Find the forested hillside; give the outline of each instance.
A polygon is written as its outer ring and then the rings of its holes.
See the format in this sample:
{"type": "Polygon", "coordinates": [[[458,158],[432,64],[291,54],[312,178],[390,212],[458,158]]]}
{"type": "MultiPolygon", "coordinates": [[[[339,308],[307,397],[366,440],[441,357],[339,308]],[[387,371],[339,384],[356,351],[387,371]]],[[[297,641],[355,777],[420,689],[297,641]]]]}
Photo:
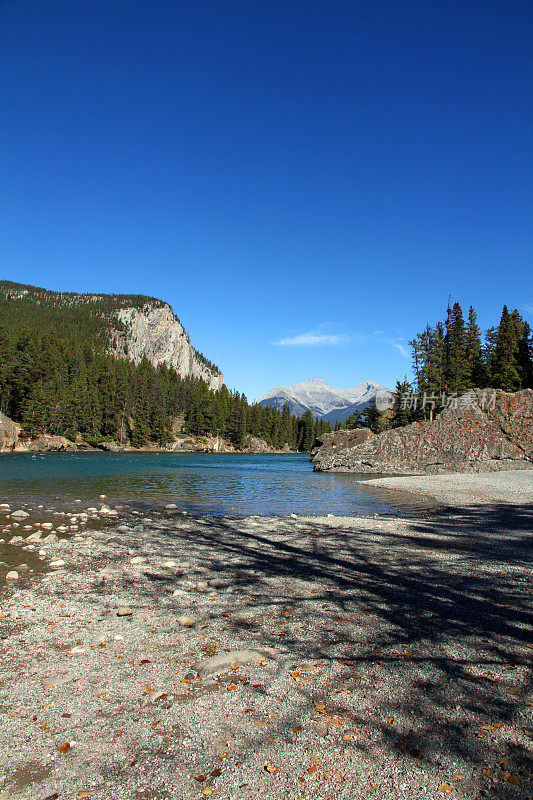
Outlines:
{"type": "MultiPolygon", "coordinates": [[[[24,434],[30,437],[42,432],[61,435],[73,440],[79,435],[90,444],[111,440],[138,447],[153,443],[163,446],[171,441],[173,424],[177,418],[183,418],[185,431],[195,435],[219,435],[229,439],[236,448],[241,447],[247,434],[263,438],[273,447],[282,448],[286,443],[293,449],[310,450],[316,434],[330,427],[316,422],[310,414],[299,419],[290,415],[289,411],[249,405],[244,395],[230,392],[225,386],[214,392],[200,379],[184,377],[162,363],[156,367],[145,358],[138,364],[109,353],[111,331],[120,329],[115,312],[125,305],[142,308],[146,303],[164,305],[161,301],[143,296],[79,295],[52,292],[0,281],[0,411],[23,426],[24,434]]],[[[204,364],[216,369],[208,360],[204,364]]]]}

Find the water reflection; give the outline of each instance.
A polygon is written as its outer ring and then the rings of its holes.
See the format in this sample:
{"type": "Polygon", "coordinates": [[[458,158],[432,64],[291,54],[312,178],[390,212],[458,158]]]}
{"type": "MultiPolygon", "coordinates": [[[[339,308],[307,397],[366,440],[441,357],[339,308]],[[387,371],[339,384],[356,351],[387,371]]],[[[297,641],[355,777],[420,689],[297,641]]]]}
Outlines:
{"type": "Polygon", "coordinates": [[[0,492],[6,501],[45,502],[56,496],[66,501],[76,499],[95,501],[100,494],[106,494],[110,499],[163,503],[172,502],[186,510],[223,514],[255,514],[282,515],[290,513],[351,515],[359,513],[378,513],[383,514],[418,513],[431,505],[423,499],[404,493],[393,492],[381,487],[361,484],[354,475],[314,473],[307,455],[184,454],[152,454],[66,453],[62,454],[6,454],[0,457],[0,492]]]}

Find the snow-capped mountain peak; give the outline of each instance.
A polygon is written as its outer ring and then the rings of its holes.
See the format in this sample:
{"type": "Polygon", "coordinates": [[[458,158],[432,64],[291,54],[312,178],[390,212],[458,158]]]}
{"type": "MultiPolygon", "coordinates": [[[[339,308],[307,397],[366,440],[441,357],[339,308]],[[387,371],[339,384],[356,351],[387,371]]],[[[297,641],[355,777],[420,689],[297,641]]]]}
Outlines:
{"type": "Polygon", "coordinates": [[[323,379],[313,378],[304,382],[287,386],[281,385],[275,387],[260,398],[255,401],[262,406],[271,405],[281,410],[285,404],[289,405],[291,413],[300,415],[309,408],[315,416],[326,418],[329,422],[334,422],[338,419],[344,421],[358,406],[361,410],[375,396],[377,391],[386,388],[374,382],[367,380],[350,389],[341,389],[329,386],[323,379]],[[349,409],[349,413],[344,413],[349,409]]]}

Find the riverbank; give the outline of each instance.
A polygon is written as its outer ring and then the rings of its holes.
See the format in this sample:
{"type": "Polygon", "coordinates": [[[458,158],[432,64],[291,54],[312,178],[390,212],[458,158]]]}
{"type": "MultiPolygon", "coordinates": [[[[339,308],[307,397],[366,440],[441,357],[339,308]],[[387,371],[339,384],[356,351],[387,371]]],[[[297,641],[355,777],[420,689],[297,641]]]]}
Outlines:
{"type": "Polygon", "coordinates": [[[107,800],[198,798],[373,798],[531,798],[532,696],[528,669],[531,653],[530,591],[532,506],[482,505],[419,519],[345,518],[189,517],[173,509],[146,513],[127,505],[102,513],[99,502],[97,512],[79,507],[76,522],[36,550],[49,570],[42,578],[23,571],[2,596],[0,654],[0,752],[0,798],[37,799],[86,797],[107,800]]]}

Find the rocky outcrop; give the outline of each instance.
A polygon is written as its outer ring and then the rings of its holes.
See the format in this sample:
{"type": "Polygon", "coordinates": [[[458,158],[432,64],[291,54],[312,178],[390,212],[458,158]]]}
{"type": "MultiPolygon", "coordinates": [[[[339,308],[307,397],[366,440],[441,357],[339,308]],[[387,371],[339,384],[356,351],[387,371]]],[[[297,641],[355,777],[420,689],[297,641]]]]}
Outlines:
{"type": "Polygon", "coordinates": [[[31,439],[25,436],[21,426],[0,412],[0,452],[37,452],[60,451],[72,451],[88,447],[83,442],[80,446],[62,436],[56,436],[45,434],[40,435],[35,438],[31,439]]]}
{"type": "Polygon", "coordinates": [[[255,437],[251,435],[246,435],[243,448],[245,450],[252,453],[264,453],[275,452],[275,449],[271,446],[263,439],[259,437],[255,437]]]}
{"type": "Polygon", "coordinates": [[[352,472],[366,474],[388,474],[392,475],[455,472],[477,472],[523,468],[533,468],[533,390],[529,389],[514,393],[486,390],[472,390],[460,399],[456,408],[445,409],[433,421],[414,423],[407,427],[389,430],[379,435],[366,436],[363,441],[354,440],[354,431],[341,431],[323,436],[311,456],[316,471],[352,472]]]}
{"type": "Polygon", "coordinates": [[[153,305],[146,303],[143,308],[127,307],[120,309],[117,313],[118,320],[122,323],[123,329],[114,331],[113,337],[114,341],[112,349],[113,354],[130,359],[138,364],[144,356],[154,365],[164,364],[175,369],[181,377],[202,378],[211,389],[218,390],[223,384],[223,376],[216,367],[209,364],[192,346],[188,335],[168,304],[153,305]]]}
{"type": "Polygon", "coordinates": [[[241,450],[237,450],[230,441],[219,436],[192,436],[180,437],[173,443],[166,447],[175,452],[204,452],[227,453],[238,452],[261,453],[269,453],[278,452],[265,441],[264,439],[247,435],[244,440],[243,446],[241,450]]]}
{"type": "Polygon", "coordinates": [[[165,448],[174,452],[213,452],[217,453],[234,452],[235,448],[226,440],[218,436],[185,436],[177,439],[165,448]]]}
{"type": "Polygon", "coordinates": [[[7,452],[11,451],[24,450],[24,443],[21,434],[21,426],[14,422],[0,411],[0,452],[7,452]]]}
{"type": "Polygon", "coordinates": [[[82,442],[78,445],[65,437],[46,434],[42,434],[36,438],[28,441],[26,448],[29,452],[57,452],[76,451],[79,449],[87,449],[87,445],[82,442]]]}
{"type": "Polygon", "coordinates": [[[354,447],[364,442],[373,435],[369,429],[361,428],[360,429],[342,430],[323,434],[315,440],[310,456],[312,461],[321,452],[323,455],[328,449],[334,452],[340,447],[354,447]]]}

